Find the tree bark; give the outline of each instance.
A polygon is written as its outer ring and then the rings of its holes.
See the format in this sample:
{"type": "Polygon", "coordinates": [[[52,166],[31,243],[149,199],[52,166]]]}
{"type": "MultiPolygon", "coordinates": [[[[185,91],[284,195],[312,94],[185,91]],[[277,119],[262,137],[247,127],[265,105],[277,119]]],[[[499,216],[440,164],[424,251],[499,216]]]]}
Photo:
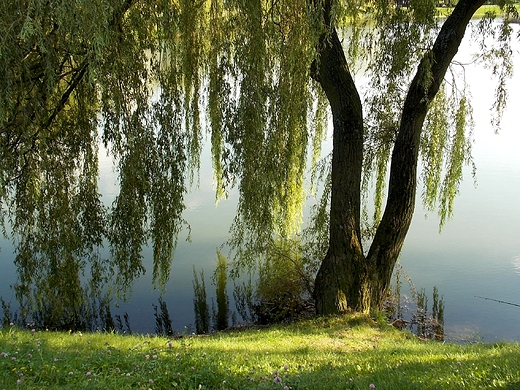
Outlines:
{"type": "MultiPolygon", "coordinates": [[[[331,107],[334,130],[333,134],[332,183],[329,240],[329,249],[316,278],[314,296],[318,313],[342,312],[348,309],[363,310],[365,300],[364,287],[366,277],[365,262],[361,243],[360,222],[361,197],[360,188],[363,158],[363,125],[362,104],[351,74],[336,30],[332,28],[323,33],[320,39],[319,58],[313,65],[312,75],[319,82],[326,94],[331,107]]],[[[326,12],[330,12],[330,1],[324,12],[326,24],[331,22],[326,12]]]]}
{"type": "Polygon", "coordinates": [[[328,98],[332,110],[334,130],[333,136],[332,186],[329,248],[320,268],[315,281],[314,297],[318,314],[332,314],[350,310],[367,312],[374,308],[382,308],[394,268],[412,219],[415,203],[419,146],[422,129],[429,105],[438,91],[448,67],[456,53],[464,35],[467,25],[475,11],[483,4],[485,0],[460,0],[452,13],[444,23],[431,50],[427,51],[419,65],[408,92],[402,111],[399,131],[392,155],[387,205],[366,258],[363,252],[360,233],[360,185],[363,156],[363,128],[362,105],[348,67],[342,47],[335,30],[331,24],[331,1],[323,2],[324,22],[329,32],[323,34],[318,48],[319,63],[313,65],[313,77],[320,83],[328,98]]]}

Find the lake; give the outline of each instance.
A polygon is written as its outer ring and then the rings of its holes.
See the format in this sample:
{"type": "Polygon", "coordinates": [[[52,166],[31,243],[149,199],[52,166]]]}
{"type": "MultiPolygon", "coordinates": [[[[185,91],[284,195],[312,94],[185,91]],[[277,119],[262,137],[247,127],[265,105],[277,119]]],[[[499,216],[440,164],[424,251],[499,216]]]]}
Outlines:
{"type": "MultiPolygon", "coordinates": [[[[445,301],[445,332],[448,339],[475,339],[490,341],[506,339],[520,341],[520,307],[482,298],[487,298],[520,305],[520,151],[520,129],[517,110],[520,105],[520,68],[510,81],[508,108],[503,118],[500,134],[495,134],[490,124],[494,85],[489,71],[472,65],[466,67],[466,79],[471,87],[475,126],[473,154],[477,167],[476,186],[468,168],[457,199],[453,218],[447,222],[440,235],[438,231],[438,219],[434,213],[426,216],[419,199],[415,215],[403,249],[400,261],[417,288],[424,288],[431,299],[432,286],[437,286],[445,301]]],[[[205,148],[200,173],[200,185],[187,196],[185,218],[192,226],[191,242],[186,242],[187,232],[181,233],[172,266],[172,271],[163,299],[166,303],[175,329],[182,332],[185,326],[191,327],[194,323],[193,300],[193,266],[205,272],[208,295],[211,300],[214,289],[210,279],[216,263],[216,250],[228,239],[228,231],[234,216],[237,199],[235,191],[215,208],[215,202],[209,148],[205,148]]],[[[153,304],[157,305],[160,293],[151,286],[151,250],[145,248],[144,254],[148,272],[136,282],[129,302],[120,304],[113,314],[128,313],[132,331],[154,332],[155,326],[153,304]]],[[[14,296],[9,286],[16,281],[16,270],[13,264],[13,246],[2,239],[0,257],[2,276],[0,296],[15,306],[14,296]]],[[[108,202],[116,195],[117,188],[111,160],[102,154],[101,161],[100,191],[108,202]]],[[[466,41],[455,59],[461,62],[469,62],[469,53],[476,51],[466,41]]],[[[518,40],[515,44],[514,62],[520,66],[518,40]]],[[[330,143],[324,146],[323,156],[327,153],[330,143]]]]}

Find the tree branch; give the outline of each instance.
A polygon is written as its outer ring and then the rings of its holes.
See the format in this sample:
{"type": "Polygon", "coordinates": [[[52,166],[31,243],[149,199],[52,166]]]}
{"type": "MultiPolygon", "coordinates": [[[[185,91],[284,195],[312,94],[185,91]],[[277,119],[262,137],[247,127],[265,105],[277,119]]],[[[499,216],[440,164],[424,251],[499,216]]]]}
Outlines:
{"type": "Polygon", "coordinates": [[[52,112],[48,119],[43,123],[43,128],[48,128],[51,124],[55,118],[64,107],[69,98],[72,93],[76,88],[83,78],[88,68],[89,63],[88,59],[85,59],[80,66],[77,72],[72,81],[67,89],[63,94],[59,102],[52,112]]]}
{"type": "Polygon", "coordinates": [[[460,0],[443,25],[431,50],[426,52],[418,67],[416,74],[411,84],[403,107],[398,135],[392,155],[387,205],[380,224],[378,228],[368,255],[369,260],[376,262],[376,267],[380,268],[383,262],[392,258],[396,259],[400,251],[412,219],[415,203],[418,158],[420,139],[423,125],[430,103],[438,92],[447,70],[460,45],[469,22],[472,16],[485,0],[460,0]]]}

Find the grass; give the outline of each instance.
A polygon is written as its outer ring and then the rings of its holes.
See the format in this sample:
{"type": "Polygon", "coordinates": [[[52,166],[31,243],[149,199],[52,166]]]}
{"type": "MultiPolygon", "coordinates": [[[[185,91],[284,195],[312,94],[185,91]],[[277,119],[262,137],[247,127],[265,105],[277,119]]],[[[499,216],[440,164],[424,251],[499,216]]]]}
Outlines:
{"type": "MultiPolygon", "coordinates": [[[[473,18],[480,18],[484,17],[487,13],[494,13],[498,16],[502,16],[504,14],[503,13],[497,5],[483,5],[477,10],[473,16],[473,18]]],[[[453,8],[438,8],[440,15],[445,16],[449,15],[452,12],[453,8]]],[[[519,11],[520,9],[520,5],[515,5],[515,6],[519,11]]]]}
{"type": "Polygon", "coordinates": [[[25,330],[14,328],[0,330],[0,389],[265,389],[480,389],[485,388],[520,389],[520,345],[513,343],[460,345],[421,340],[407,332],[398,331],[386,325],[379,325],[363,315],[312,319],[288,325],[213,334],[209,336],[187,336],[176,339],[146,335],[123,335],[101,332],[88,334],[25,330]]]}

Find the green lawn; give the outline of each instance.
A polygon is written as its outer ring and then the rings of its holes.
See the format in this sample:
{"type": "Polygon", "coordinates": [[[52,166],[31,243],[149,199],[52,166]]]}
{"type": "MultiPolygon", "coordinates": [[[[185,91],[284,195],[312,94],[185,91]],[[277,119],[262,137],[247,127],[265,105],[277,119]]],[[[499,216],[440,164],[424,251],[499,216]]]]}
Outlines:
{"type": "Polygon", "coordinates": [[[350,316],[313,319],[289,325],[214,334],[210,336],[189,336],[173,339],[151,336],[126,336],[102,332],[90,334],[22,330],[15,328],[0,330],[0,389],[308,389],[480,389],[485,388],[520,389],[520,345],[513,343],[460,345],[421,340],[406,332],[400,332],[386,325],[380,326],[365,317],[350,316]]]}

